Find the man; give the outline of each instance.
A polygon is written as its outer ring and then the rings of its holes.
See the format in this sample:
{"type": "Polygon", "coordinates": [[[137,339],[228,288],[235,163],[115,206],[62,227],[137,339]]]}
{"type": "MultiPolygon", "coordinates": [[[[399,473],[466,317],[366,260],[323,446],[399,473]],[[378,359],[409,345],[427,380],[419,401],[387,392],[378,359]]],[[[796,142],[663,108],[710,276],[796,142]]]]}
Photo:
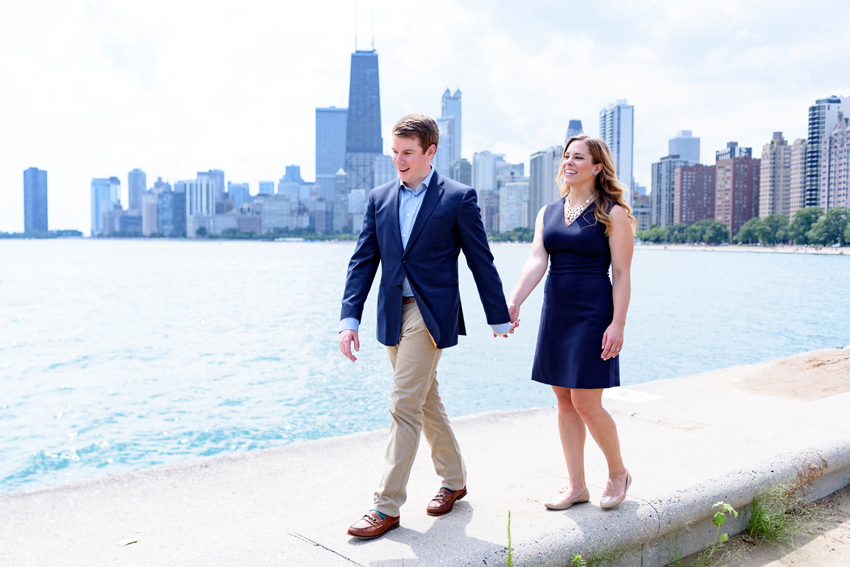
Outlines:
{"type": "Polygon", "coordinates": [[[496,335],[506,336],[512,330],[502,286],[487,242],[474,189],[442,176],[431,167],[440,136],[435,120],[417,113],[400,119],[393,128],[392,153],[399,178],[371,190],[362,230],[348,268],[341,314],[340,351],[352,361],[357,361],[351,349],[359,351],[358,331],[364,303],[380,263],[382,270],[378,302],[377,338],[387,349],[394,370],[390,412],[392,416],[383,477],[371,510],[347,530],[350,535],[363,539],[375,538],[399,526],[400,507],[405,501],[408,478],[422,431],[429,444],[435,469],[443,485],[426,510],[431,516],[449,513],[455,501],[466,496],[466,469],[439,394],[435,371],[443,349],[457,344],[459,334],[465,334],[458,284],[458,255],[462,249],[475,280],[488,322],[496,335]]]}

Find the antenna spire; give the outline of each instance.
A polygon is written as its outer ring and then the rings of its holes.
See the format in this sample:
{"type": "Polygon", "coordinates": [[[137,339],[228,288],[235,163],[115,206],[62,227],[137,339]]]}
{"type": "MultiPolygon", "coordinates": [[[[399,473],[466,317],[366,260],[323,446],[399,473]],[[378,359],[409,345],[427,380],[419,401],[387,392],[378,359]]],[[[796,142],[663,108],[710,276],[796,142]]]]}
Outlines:
{"type": "Polygon", "coordinates": [[[357,3],[355,3],[355,51],[359,50],[358,49],[358,36],[357,15],[357,3]]]}
{"type": "Polygon", "coordinates": [[[376,50],[375,49],[375,42],[374,21],[374,8],[373,6],[372,13],[372,51],[376,50]]]}

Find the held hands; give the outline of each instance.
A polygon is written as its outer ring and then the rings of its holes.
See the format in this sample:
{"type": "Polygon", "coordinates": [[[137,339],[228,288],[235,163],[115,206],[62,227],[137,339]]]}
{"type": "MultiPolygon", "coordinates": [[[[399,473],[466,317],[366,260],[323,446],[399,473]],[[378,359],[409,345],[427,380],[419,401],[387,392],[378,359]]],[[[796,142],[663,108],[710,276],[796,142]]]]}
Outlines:
{"type": "Polygon", "coordinates": [[[611,323],[603,335],[601,359],[608,360],[619,355],[624,341],[624,325],[616,323],[611,323]]]}
{"type": "Polygon", "coordinates": [[[339,333],[339,349],[341,353],[353,362],[357,360],[352,351],[351,346],[353,340],[354,351],[359,352],[360,345],[358,332],[353,330],[344,330],[339,333]]]}
{"type": "MultiPolygon", "coordinates": [[[[519,326],[520,320],[518,317],[519,313],[519,307],[512,304],[511,303],[508,307],[511,325],[508,333],[502,334],[501,336],[507,338],[508,334],[513,334],[515,329],[519,326]]],[[[494,337],[499,336],[498,335],[494,333],[494,337]]]]}

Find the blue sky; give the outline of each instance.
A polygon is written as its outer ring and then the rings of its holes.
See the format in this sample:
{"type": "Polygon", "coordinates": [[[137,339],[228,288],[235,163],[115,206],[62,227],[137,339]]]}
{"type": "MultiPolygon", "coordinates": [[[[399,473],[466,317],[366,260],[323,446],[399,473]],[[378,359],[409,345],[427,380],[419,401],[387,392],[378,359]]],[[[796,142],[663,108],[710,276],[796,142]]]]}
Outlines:
{"type": "MultiPolygon", "coordinates": [[[[713,152],[732,140],[753,148],[757,157],[773,131],[782,131],[789,141],[806,135],[808,106],[818,97],[850,94],[850,12],[837,0],[810,5],[785,1],[526,2],[441,0],[415,5],[375,1],[358,3],[359,47],[369,47],[374,12],[375,46],[379,54],[384,139],[396,118],[413,111],[438,116],[442,91],[463,91],[463,157],[485,150],[506,154],[510,162],[527,162],[531,152],[563,142],[568,120],[581,119],[587,132],[596,135],[599,109],[624,97],[635,106],[635,179],[649,186],[650,164],[667,153],[667,140],[683,128],[702,138],[702,161],[713,163],[713,152]]],[[[301,165],[304,178],[314,178],[314,109],[318,106],[347,106],[350,51],[354,48],[355,10],[352,2],[240,2],[160,1],[4,0],[0,6],[0,192],[0,231],[23,230],[22,171],[31,165],[48,170],[50,228],[89,230],[89,179],[118,175],[126,193],[127,173],[136,166],[147,172],[149,185],[159,176],[172,181],[193,178],[198,170],[223,169],[229,181],[249,182],[254,193],[260,180],[278,180],[289,163],[301,165]]]]}

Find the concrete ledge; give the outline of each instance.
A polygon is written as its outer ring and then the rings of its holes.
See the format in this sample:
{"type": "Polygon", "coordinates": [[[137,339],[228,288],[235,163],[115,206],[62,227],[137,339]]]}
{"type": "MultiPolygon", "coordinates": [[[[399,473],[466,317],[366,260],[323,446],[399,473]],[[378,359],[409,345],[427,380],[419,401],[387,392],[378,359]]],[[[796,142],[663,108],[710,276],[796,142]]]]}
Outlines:
{"type": "Polygon", "coordinates": [[[774,361],[606,391],[605,404],[618,423],[625,461],[635,479],[626,502],[612,511],[602,511],[597,505],[607,475],[603,456],[589,438],[585,460],[592,501],[559,513],[546,510],[541,504],[567,483],[553,408],[479,414],[453,420],[469,468],[469,495],[447,517],[428,517],[423,508],[439,486],[424,442],[411,475],[407,504],[402,509],[401,527],[376,541],[364,542],[346,537],[345,528],[367,510],[380,476],[386,431],[371,432],[204,460],[43,489],[0,495],[0,565],[230,565],[414,566],[449,565],[507,565],[507,514],[510,509],[515,565],[562,565],[577,552],[587,558],[616,548],[621,565],[664,565],[678,530],[678,549],[687,555],[713,539],[712,504],[722,500],[744,511],[736,521],[726,521],[729,534],[743,529],[753,495],[763,487],[804,474],[812,500],[850,484],[850,377],[844,370],[850,362],[850,351],[830,349],[774,361]],[[820,395],[797,395],[792,388],[816,388],[820,395]],[[119,547],[128,538],[138,542],[119,547]]]}

